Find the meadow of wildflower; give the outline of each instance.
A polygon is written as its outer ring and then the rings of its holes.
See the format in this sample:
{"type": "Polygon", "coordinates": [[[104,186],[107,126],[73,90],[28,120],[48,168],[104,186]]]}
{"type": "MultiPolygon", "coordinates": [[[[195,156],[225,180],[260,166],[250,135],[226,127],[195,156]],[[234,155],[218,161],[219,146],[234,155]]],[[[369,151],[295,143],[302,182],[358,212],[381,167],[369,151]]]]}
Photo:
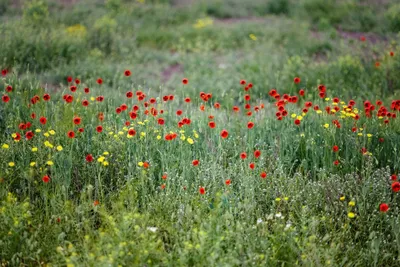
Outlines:
{"type": "Polygon", "coordinates": [[[398,178],[400,167],[400,52],[400,3],[395,0],[92,0],[61,1],[28,0],[22,1],[0,0],[0,266],[400,266],[400,183],[398,178]]]}

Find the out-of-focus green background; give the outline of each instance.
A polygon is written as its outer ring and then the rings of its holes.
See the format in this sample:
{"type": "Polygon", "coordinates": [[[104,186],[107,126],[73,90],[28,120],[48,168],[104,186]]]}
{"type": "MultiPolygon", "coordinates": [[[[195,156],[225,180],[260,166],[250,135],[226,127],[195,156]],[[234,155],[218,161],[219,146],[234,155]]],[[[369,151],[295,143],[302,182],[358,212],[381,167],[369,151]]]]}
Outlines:
{"type": "Polygon", "coordinates": [[[198,95],[199,91],[205,90],[223,95],[230,94],[237,80],[244,77],[254,83],[254,91],[264,97],[270,88],[277,88],[283,92],[291,92],[292,78],[299,75],[308,87],[316,85],[318,80],[323,81],[336,96],[357,97],[380,94],[385,96],[396,94],[400,86],[400,81],[394,78],[400,75],[399,60],[390,59],[388,51],[399,51],[396,45],[400,28],[400,2],[393,0],[199,0],[148,0],[128,1],[124,0],[48,1],[41,0],[27,1],[0,0],[0,66],[25,75],[34,74],[46,88],[58,88],[61,83],[65,83],[68,75],[80,78],[89,84],[97,77],[102,77],[108,86],[115,88],[132,86],[119,74],[126,68],[132,69],[135,85],[143,85],[157,91],[160,86],[167,91],[182,90],[173,86],[183,77],[188,77],[195,89],[190,91],[188,95],[198,95]],[[380,62],[380,68],[375,67],[375,62],[380,62]]]}

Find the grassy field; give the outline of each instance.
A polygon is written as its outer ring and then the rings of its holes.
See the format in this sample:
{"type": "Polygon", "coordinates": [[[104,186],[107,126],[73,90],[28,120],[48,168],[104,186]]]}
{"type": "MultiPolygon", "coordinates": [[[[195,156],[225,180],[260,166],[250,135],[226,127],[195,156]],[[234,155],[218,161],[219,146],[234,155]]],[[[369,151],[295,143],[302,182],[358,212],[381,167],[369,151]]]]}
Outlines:
{"type": "Polygon", "coordinates": [[[397,176],[400,169],[400,50],[400,4],[395,0],[152,0],[22,1],[0,0],[0,176],[0,266],[400,266],[400,183],[397,176]]]}

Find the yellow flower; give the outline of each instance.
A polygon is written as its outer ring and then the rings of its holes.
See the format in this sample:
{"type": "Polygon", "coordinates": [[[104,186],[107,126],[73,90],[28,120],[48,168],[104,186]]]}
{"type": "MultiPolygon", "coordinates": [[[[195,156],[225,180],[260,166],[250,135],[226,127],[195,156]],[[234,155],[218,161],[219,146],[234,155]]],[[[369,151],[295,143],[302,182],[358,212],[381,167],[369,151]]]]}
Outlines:
{"type": "Polygon", "coordinates": [[[13,137],[11,138],[16,138],[17,136],[16,132],[15,134],[14,132],[11,136],[13,137]]]}
{"type": "Polygon", "coordinates": [[[145,138],[146,134],[145,132],[141,132],[140,134],[143,138],[144,136],[145,138]]]}
{"type": "Polygon", "coordinates": [[[41,129],[36,129],[35,131],[36,133],[40,133],[41,131],[41,129]]]}
{"type": "Polygon", "coordinates": [[[32,167],[34,167],[36,164],[36,162],[31,162],[30,165],[32,167]]]}
{"type": "Polygon", "coordinates": [[[49,137],[50,136],[48,132],[45,132],[44,135],[45,137],[49,137]]]}
{"type": "Polygon", "coordinates": [[[53,130],[51,130],[49,131],[50,135],[55,135],[57,133],[53,130]]]}
{"type": "Polygon", "coordinates": [[[128,131],[128,128],[127,127],[123,127],[124,132],[125,131],[128,131]]]}
{"type": "Polygon", "coordinates": [[[355,218],[356,215],[354,214],[356,213],[350,212],[349,211],[348,216],[350,219],[355,218]]]}
{"type": "Polygon", "coordinates": [[[316,112],[317,114],[321,114],[323,112],[321,110],[317,110],[316,112]]]}
{"type": "Polygon", "coordinates": [[[101,156],[96,160],[99,162],[104,162],[105,158],[106,157],[101,156]]]}
{"type": "Polygon", "coordinates": [[[353,201],[351,201],[347,204],[350,206],[355,206],[355,202],[353,201]]]}
{"type": "Polygon", "coordinates": [[[362,133],[358,133],[358,136],[363,136],[363,134],[362,133]]]}
{"type": "Polygon", "coordinates": [[[143,162],[138,162],[138,166],[142,167],[144,164],[143,162]]]}
{"type": "Polygon", "coordinates": [[[306,134],[302,133],[301,132],[300,137],[305,137],[305,135],[306,134]]]}
{"type": "Polygon", "coordinates": [[[156,138],[158,139],[156,140],[160,140],[162,138],[159,134],[156,138]]]}
{"type": "Polygon", "coordinates": [[[180,131],[178,132],[182,134],[186,132],[184,130],[180,130],[180,131]]]}
{"type": "Polygon", "coordinates": [[[115,134],[111,131],[107,134],[111,135],[115,134]]]}
{"type": "Polygon", "coordinates": [[[345,196],[341,196],[340,199],[340,201],[344,201],[345,200],[345,196]]]}
{"type": "Polygon", "coordinates": [[[280,202],[281,200],[281,198],[276,198],[275,200],[276,202],[280,202]]]}
{"type": "Polygon", "coordinates": [[[189,137],[189,139],[188,137],[186,141],[190,144],[194,144],[194,143],[193,139],[189,137]]]}
{"type": "Polygon", "coordinates": [[[136,122],[140,125],[146,125],[141,121],[136,122]]]}
{"type": "Polygon", "coordinates": [[[325,101],[329,101],[331,99],[329,98],[325,98],[325,101]]]}
{"type": "Polygon", "coordinates": [[[9,145],[7,144],[3,144],[2,147],[4,149],[8,149],[9,147],[9,145]]]}
{"type": "Polygon", "coordinates": [[[10,167],[14,167],[15,165],[15,163],[13,162],[9,162],[8,165],[10,167]]]}
{"type": "Polygon", "coordinates": [[[303,118],[302,116],[297,116],[297,119],[301,121],[303,118]]]}
{"type": "Polygon", "coordinates": [[[45,141],[44,143],[46,147],[53,148],[54,147],[49,141],[45,141]]]}
{"type": "Polygon", "coordinates": [[[257,38],[254,34],[250,34],[249,36],[251,40],[252,39],[254,41],[258,40],[257,39],[257,38]]]}
{"type": "Polygon", "coordinates": [[[330,125],[327,123],[322,126],[325,128],[329,128],[330,125]]]}
{"type": "Polygon", "coordinates": [[[38,148],[36,147],[34,147],[30,150],[33,152],[37,152],[38,150],[38,148]]]}
{"type": "Polygon", "coordinates": [[[194,136],[197,140],[199,137],[199,136],[195,131],[194,136]]]}
{"type": "Polygon", "coordinates": [[[180,139],[183,141],[187,138],[183,135],[181,135],[180,139]]]}
{"type": "Polygon", "coordinates": [[[102,154],[105,155],[109,155],[109,152],[106,151],[102,154]]]}
{"type": "Polygon", "coordinates": [[[121,130],[120,132],[119,130],[118,135],[123,135],[124,134],[121,130]]]}
{"type": "Polygon", "coordinates": [[[59,151],[62,151],[63,149],[64,148],[60,145],[58,145],[56,149],[59,151]]]}
{"type": "Polygon", "coordinates": [[[104,166],[108,166],[109,164],[109,162],[108,161],[104,161],[103,164],[104,166]]]}
{"type": "Polygon", "coordinates": [[[374,135],[371,134],[367,134],[367,137],[370,138],[374,135]]]}
{"type": "Polygon", "coordinates": [[[46,164],[49,166],[51,166],[55,164],[51,161],[47,161],[46,164]]]}
{"type": "Polygon", "coordinates": [[[150,121],[147,119],[145,119],[144,122],[147,123],[150,121]]]}
{"type": "Polygon", "coordinates": [[[90,99],[91,101],[95,101],[95,97],[91,97],[90,99]]]}
{"type": "Polygon", "coordinates": [[[290,115],[292,116],[290,117],[294,118],[298,115],[294,113],[290,115]]]}
{"type": "Polygon", "coordinates": [[[284,200],[287,201],[289,200],[289,197],[284,197],[284,200]]]}

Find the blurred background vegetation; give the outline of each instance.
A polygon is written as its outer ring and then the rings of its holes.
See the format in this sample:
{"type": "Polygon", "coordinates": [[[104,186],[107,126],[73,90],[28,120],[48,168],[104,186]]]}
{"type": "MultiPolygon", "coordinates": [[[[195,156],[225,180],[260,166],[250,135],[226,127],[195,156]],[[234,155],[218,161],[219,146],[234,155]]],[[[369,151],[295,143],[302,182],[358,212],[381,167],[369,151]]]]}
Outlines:
{"type": "Polygon", "coordinates": [[[58,88],[69,74],[90,84],[90,80],[100,76],[113,88],[132,86],[115,74],[126,68],[133,69],[135,83],[158,89],[161,83],[164,90],[179,90],[172,86],[185,75],[196,89],[188,93],[195,96],[200,91],[219,92],[223,95],[232,93],[239,78],[251,80],[255,85],[254,92],[265,98],[270,88],[276,88],[282,92],[291,92],[292,77],[301,76],[305,87],[316,87],[319,82],[325,83],[330,91],[339,96],[364,98],[378,93],[388,97],[398,93],[400,81],[393,78],[400,76],[399,52],[392,58],[388,55],[388,51],[398,52],[398,42],[400,27],[400,2],[393,0],[199,0],[87,0],[83,1],[73,0],[56,1],[34,0],[21,1],[0,0],[0,14],[1,18],[0,67],[12,69],[14,73],[35,73],[44,86],[58,88]],[[376,61],[381,63],[379,69],[375,65],[376,61]],[[365,36],[365,43],[359,40],[365,36]]]}

